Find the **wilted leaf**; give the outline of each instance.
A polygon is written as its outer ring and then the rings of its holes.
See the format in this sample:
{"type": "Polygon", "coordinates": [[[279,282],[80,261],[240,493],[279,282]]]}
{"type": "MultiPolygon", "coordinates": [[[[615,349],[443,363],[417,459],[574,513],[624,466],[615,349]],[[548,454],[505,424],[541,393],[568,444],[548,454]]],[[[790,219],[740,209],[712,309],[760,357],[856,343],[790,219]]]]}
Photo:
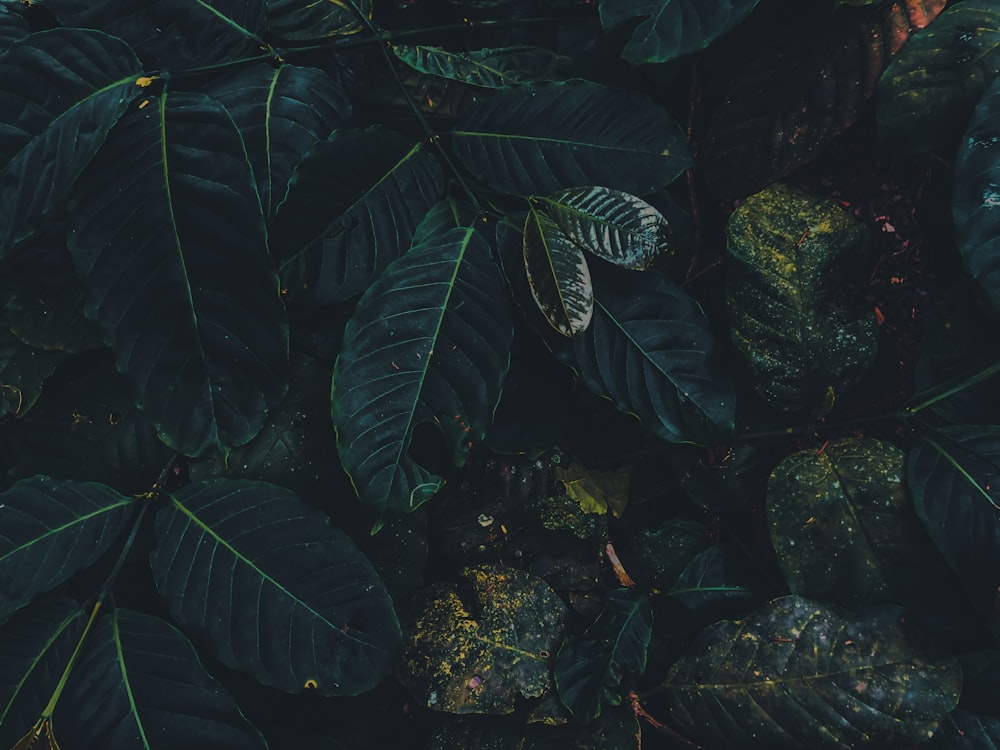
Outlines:
{"type": "Polygon", "coordinates": [[[953,146],[958,139],[975,104],[1000,72],[1000,8],[994,0],[966,0],[949,7],[931,26],[917,34],[887,69],[878,83],[878,120],[880,135],[894,147],[913,152],[953,146]]]}
{"type": "Polygon", "coordinates": [[[666,219],[656,208],[640,198],[617,190],[594,186],[562,190],[543,199],[548,211],[561,230],[587,251],[618,266],[635,270],[644,270],[652,267],[674,252],[671,229],[666,219]]]}
{"type": "MultiPolygon", "coordinates": [[[[954,218],[956,240],[963,260],[972,275],[986,292],[995,309],[1000,310],[1000,80],[989,88],[974,111],[963,141],[955,158],[954,183],[952,210],[954,218]]],[[[998,29],[995,46],[1000,48],[1000,29],[998,29]]],[[[1000,11],[994,15],[1000,25],[1000,11]]],[[[1000,68],[1000,53],[995,60],[1000,68]]]]}
{"type": "Polygon", "coordinates": [[[609,509],[616,518],[621,517],[629,498],[629,488],[632,469],[627,467],[614,471],[591,471],[578,464],[570,464],[567,468],[555,467],[556,478],[564,485],[567,495],[577,502],[585,513],[606,514],[609,509]]]}
{"type": "Polygon", "coordinates": [[[455,585],[439,584],[430,590],[406,638],[401,677],[420,702],[435,710],[456,713],[504,714],[512,712],[519,697],[537,698],[552,686],[549,670],[555,648],[561,635],[567,607],[543,580],[516,569],[487,565],[464,569],[461,574],[471,585],[475,596],[475,602],[465,603],[455,585]]]}
{"type": "Polygon", "coordinates": [[[540,47],[515,46],[492,49],[481,49],[468,52],[455,52],[432,46],[399,44],[391,47],[395,56],[415,70],[427,74],[441,77],[484,88],[505,88],[515,84],[532,81],[565,79],[573,59],[540,47]]]}
{"type": "Polygon", "coordinates": [[[623,58],[633,64],[664,62],[707,47],[713,40],[741,23],[756,6],[759,0],[600,0],[600,20],[607,31],[615,31],[637,17],[641,19],[621,54],[623,58]]]}
{"type": "Polygon", "coordinates": [[[917,594],[923,585],[924,538],[912,513],[904,485],[905,453],[891,444],[871,439],[848,438],[829,442],[820,453],[812,449],[789,455],[775,469],[768,484],[767,509],[771,540],[791,592],[849,605],[865,603],[897,602],[917,594]]]}
{"type": "Polygon", "coordinates": [[[566,337],[582,333],[589,325],[593,314],[594,300],[589,267],[581,249],[551,218],[533,208],[529,212],[524,225],[523,256],[530,289],[537,305],[553,328],[566,337]]]}
{"type": "Polygon", "coordinates": [[[728,252],[732,263],[726,291],[732,341],[747,361],[758,394],[772,407],[784,410],[818,409],[830,388],[836,395],[856,383],[874,359],[878,332],[873,314],[844,299],[852,264],[866,252],[869,242],[868,231],[831,200],[810,195],[779,183],[744,201],[730,217],[728,225],[728,252]]]}
{"type": "Polygon", "coordinates": [[[723,621],[705,628],[672,667],[662,686],[670,715],[683,733],[711,747],[805,750],[867,747],[882,748],[894,743],[911,743],[928,740],[946,715],[956,706],[961,685],[961,670],[955,660],[927,658],[898,626],[898,608],[868,609],[851,617],[839,608],[796,596],[775,599],[742,621],[723,621]]]}
{"type": "Polygon", "coordinates": [[[653,615],[646,597],[632,589],[622,588],[609,591],[603,612],[582,636],[567,636],[558,652],[554,669],[554,678],[560,699],[578,721],[585,723],[592,721],[601,715],[603,705],[618,706],[621,702],[620,687],[622,672],[640,674],[645,671],[647,650],[652,633],[653,615]]]}

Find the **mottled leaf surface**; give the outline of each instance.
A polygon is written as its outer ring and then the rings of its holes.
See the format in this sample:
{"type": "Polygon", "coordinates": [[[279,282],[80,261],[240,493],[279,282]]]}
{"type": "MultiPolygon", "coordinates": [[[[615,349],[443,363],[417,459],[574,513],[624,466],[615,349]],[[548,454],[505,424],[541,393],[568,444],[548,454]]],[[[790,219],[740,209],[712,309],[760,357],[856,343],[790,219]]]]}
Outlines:
{"type": "Polygon", "coordinates": [[[543,580],[526,572],[501,566],[484,565],[463,569],[461,575],[472,587],[474,599],[466,604],[455,584],[438,584],[427,591],[413,625],[406,633],[401,678],[420,703],[436,710],[454,713],[504,714],[513,712],[517,699],[539,697],[552,686],[550,667],[566,616],[566,606],[543,580]]]}
{"type": "Polygon", "coordinates": [[[730,217],[728,225],[728,257],[732,260],[726,291],[731,338],[748,365],[757,392],[770,406],[784,410],[817,409],[830,388],[837,395],[857,381],[873,361],[878,340],[874,315],[845,298],[844,287],[849,280],[852,264],[865,255],[869,241],[867,230],[832,201],[778,183],[744,201],[730,217]]]}
{"type": "Polygon", "coordinates": [[[962,672],[955,660],[927,658],[898,625],[899,610],[892,608],[867,609],[852,616],[837,607],[793,595],[773,600],[742,621],[721,621],[704,629],[671,668],[662,685],[669,714],[684,734],[710,747],[757,748],[772,750],[860,747],[882,748],[893,742],[927,741],[958,701],[962,672]]]}

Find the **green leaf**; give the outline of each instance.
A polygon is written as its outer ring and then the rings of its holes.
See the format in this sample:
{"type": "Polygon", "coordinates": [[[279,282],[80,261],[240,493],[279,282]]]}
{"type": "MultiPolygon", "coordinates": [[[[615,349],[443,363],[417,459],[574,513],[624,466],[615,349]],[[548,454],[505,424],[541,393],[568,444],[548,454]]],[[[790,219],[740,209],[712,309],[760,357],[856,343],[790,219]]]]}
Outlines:
{"type": "MultiPolygon", "coordinates": [[[[954,219],[956,240],[964,263],[970,272],[987,294],[995,309],[1000,310],[1000,81],[990,87],[973,113],[969,126],[955,159],[952,211],[954,219]]],[[[997,46],[1000,47],[1000,33],[997,33],[997,46]]],[[[1000,67],[1000,53],[996,64],[1000,67]]],[[[1000,12],[996,20],[1000,24],[1000,12]]]]}
{"type": "Polygon", "coordinates": [[[264,15],[264,0],[39,0],[65,26],[99,28],[128,42],[147,68],[158,70],[181,69],[207,65],[255,56],[265,58],[267,46],[262,39],[264,15]]]}
{"type": "Polygon", "coordinates": [[[61,203],[69,190],[105,140],[108,132],[142,91],[135,83],[142,70],[133,50],[120,39],[90,29],[55,29],[31,35],[15,44],[0,59],[0,78],[5,84],[0,93],[0,202],[5,207],[0,216],[0,256],[4,255],[15,242],[27,235],[42,216],[61,203]]]}
{"type": "Polygon", "coordinates": [[[705,178],[717,192],[729,196],[745,196],[763,188],[824,153],[827,146],[862,115],[884,68],[913,32],[929,24],[944,7],[944,0],[908,0],[904,2],[880,3],[872,8],[842,10],[822,17],[803,13],[797,23],[771,23],[769,36],[755,35],[753,48],[762,50],[754,60],[736,62],[738,70],[726,89],[723,101],[713,112],[703,152],[705,178]]]}
{"type": "Polygon", "coordinates": [[[943,721],[932,740],[921,745],[921,750],[961,750],[965,748],[976,748],[976,750],[997,750],[1000,746],[1000,719],[986,715],[977,715],[957,708],[943,721]]]}
{"type": "Polygon", "coordinates": [[[32,411],[17,422],[9,439],[14,464],[10,474],[15,478],[26,478],[40,473],[60,479],[101,482],[126,493],[146,492],[173,453],[159,440],[152,425],[134,405],[130,382],[116,371],[112,362],[103,358],[97,363],[70,362],[56,374],[32,411]]]}
{"type": "Polygon", "coordinates": [[[12,3],[8,4],[0,4],[0,54],[6,52],[12,44],[28,36],[31,31],[30,26],[24,15],[16,10],[12,3]]]}
{"type": "Polygon", "coordinates": [[[328,140],[318,144],[295,169],[285,198],[280,205],[271,235],[272,250],[280,260],[281,281],[291,300],[309,304],[324,304],[342,301],[362,293],[389,264],[407,251],[417,223],[442,196],[444,185],[441,168],[424,147],[382,127],[336,131],[328,140]]]}
{"type": "Polygon", "coordinates": [[[640,195],[669,184],[688,167],[689,160],[683,132],[662,108],[644,96],[578,80],[556,83],[531,83],[483,96],[452,132],[452,147],[462,167],[495,190],[524,195],[546,195],[564,188],[598,184],[640,195]]]}
{"type": "Polygon", "coordinates": [[[45,707],[86,625],[87,618],[77,601],[62,597],[45,597],[19,612],[0,629],[0,747],[10,748],[35,724],[45,707]]]}
{"type": "Polygon", "coordinates": [[[899,609],[889,608],[868,609],[850,617],[839,608],[796,596],[775,599],[742,621],[723,621],[705,628],[671,668],[660,689],[666,692],[667,710],[681,732],[708,746],[776,750],[810,748],[880,747],[927,740],[957,702],[961,684],[961,670],[955,660],[933,659],[920,652],[898,625],[899,609]]]}
{"type": "Polygon", "coordinates": [[[212,747],[223,748],[267,748],[265,740],[245,718],[230,694],[204,670],[191,643],[173,626],[154,616],[117,608],[95,622],[52,718],[56,737],[64,748],[100,747],[106,750],[212,747]]]}
{"type": "Polygon", "coordinates": [[[203,91],[222,103],[232,116],[243,138],[252,167],[265,216],[273,217],[280,201],[284,198],[292,173],[303,157],[318,141],[325,139],[337,128],[346,126],[351,116],[351,104],[342,88],[324,70],[296,65],[273,66],[260,64],[221,76],[203,91]]]}
{"type": "Polygon", "coordinates": [[[1000,496],[1000,426],[956,426],[943,429],[920,440],[908,455],[908,479],[917,513],[949,565],[958,575],[978,606],[985,611],[993,611],[997,588],[1000,584],[1000,523],[998,517],[1000,496]]]}
{"type": "Polygon", "coordinates": [[[178,623],[198,640],[207,643],[214,656],[231,668],[245,672],[264,684],[295,693],[314,688],[322,695],[352,695],[370,690],[389,672],[399,652],[400,630],[390,597],[371,565],[345,533],[329,525],[328,518],[304,505],[291,491],[274,485],[244,480],[214,480],[190,485],[174,495],[157,514],[151,564],[157,587],[178,623]]]}
{"type": "Polygon", "coordinates": [[[415,429],[422,424],[437,425],[454,462],[461,465],[469,448],[482,440],[499,397],[509,358],[512,333],[511,313],[499,273],[483,237],[472,228],[454,228],[427,240],[393,263],[363,296],[346,330],[344,345],[334,371],[332,409],[341,460],[363,502],[381,513],[410,511],[430,499],[444,481],[416,461],[409,453],[415,429]]]}
{"type": "Polygon", "coordinates": [[[892,444],[870,439],[847,438],[830,442],[819,454],[814,448],[789,455],[775,469],[768,484],[767,511],[771,540],[791,592],[848,605],[900,601],[917,595],[925,583],[920,572],[925,556],[925,538],[912,514],[904,486],[905,454],[892,444]]]}
{"type": "Polygon", "coordinates": [[[428,591],[418,610],[415,623],[406,636],[401,678],[420,703],[436,710],[454,713],[504,714],[513,712],[518,697],[537,698],[551,688],[550,663],[560,637],[567,611],[566,606],[542,579],[523,571],[496,565],[482,565],[463,569],[459,574],[471,585],[474,601],[464,602],[459,587],[453,584],[437,584],[428,591]]]}
{"type": "Polygon", "coordinates": [[[718,37],[738,25],[752,12],[759,0],[600,0],[601,25],[608,31],[615,31],[634,19],[640,19],[622,53],[622,58],[633,64],[666,62],[680,56],[703,49],[718,37]]]}
{"type": "Polygon", "coordinates": [[[37,349],[27,346],[5,328],[0,317],[0,416],[8,416],[21,417],[28,413],[41,394],[44,381],[50,376],[65,357],[64,353],[37,349]]]}
{"type": "Polygon", "coordinates": [[[0,623],[5,621],[38,594],[51,589],[94,562],[114,543],[131,515],[133,500],[102,484],[61,481],[38,476],[20,481],[0,495],[0,581],[4,581],[0,597],[0,623]]]}
{"type": "Polygon", "coordinates": [[[716,544],[696,554],[664,593],[682,604],[705,621],[715,620],[726,614],[731,614],[734,607],[744,606],[754,598],[754,592],[746,561],[736,556],[731,548],[723,544],[716,544]]]}
{"type": "Polygon", "coordinates": [[[267,252],[263,219],[251,171],[238,131],[224,108],[201,93],[163,94],[142,111],[128,114],[110,135],[105,146],[80,181],[72,206],[69,245],[77,270],[87,289],[87,315],[100,322],[104,341],[114,349],[117,367],[135,384],[137,401],[169,446],[187,455],[226,454],[231,447],[248,442],[261,428],[267,408],[281,400],[287,386],[287,327],[276,275],[267,252]]]}
{"type": "Polygon", "coordinates": [[[992,0],[966,0],[948,8],[935,23],[915,36],[883,74],[878,85],[878,124],[880,135],[895,147],[911,153],[952,146],[957,142],[976,103],[1000,72],[1000,7],[992,0]]]}
{"type": "Polygon", "coordinates": [[[732,431],[735,399],[732,383],[708,323],[700,307],[677,286],[658,274],[630,274],[627,278],[608,275],[595,280],[595,309],[592,323],[585,333],[563,342],[547,340],[557,357],[577,371],[590,390],[611,400],[619,410],[636,415],[647,429],[665,441],[709,444],[720,442],[732,431]]]}
{"type": "Polygon", "coordinates": [[[572,59],[543,48],[522,45],[490,49],[481,49],[468,52],[455,52],[432,46],[399,44],[391,47],[396,57],[416,71],[480,87],[498,89],[532,81],[564,79],[572,63],[572,59]]]}
{"type": "Polygon", "coordinates": [[[730,217],[728,225],[728,253],[732,262],[726,292],[732,341],[747,361],[758,394],[771,406],[783,410],[818,409],[831,390],[836,396],[859,380],[874,359],[877,342],[877,327],[872,313],[843,298],[853,264],[867,252],[870,238],[867,230],[833,202],[778,183],[744,201],[730,217]]]}
{"type": "Polygon", "coordinates": [[[640,674],[645,670],[647,650],[652,632],[653,615],[646,597],[631,589],[620,588],[608,592],[603,612],[582,636],[567,636],[559,650],[554,667],[554,678],[560,699],[578,721],[588,723],[601,715],[602,705],[620,705],[621,697],[618,693],[623,671],[640,674]]]}
{"type": "Polygon", "coordinates": [[[655,266],[673,251],[670,225],[657,209],[642,199],[624,192],[595,186],[560,191],[543,199],[547,210],[561,230],[587,251],[618,266],[635,270],[644,270],[655,266]]]}
{"type": "Polygon", "coordinates": [[[666,521],[654,531],[643,530],[632,539],[630,544],[619,551],[626,570],[646,590],[667,590],[696,556],[710,547],[710,530],[702,524],[684,519],[674,518],[666,521]]]}
{"type": "Polygon", "coordinates": [[[372,17],[372,0],[265,0],[268,32],[283,41],[302,42],[315,41],[353,34],[365,27],[358,15],[358,11],[368,18],[372,17]]]}
{"type": "Polygon", "coordinates": [[[594,300],[589,267],[580,247],[547,216],[531,208],[525,221],[523,236],[523,255],[528,281],[534,300],[552,327],[564,336],[574,336],[586,330],[593,318],[594,300]]]}

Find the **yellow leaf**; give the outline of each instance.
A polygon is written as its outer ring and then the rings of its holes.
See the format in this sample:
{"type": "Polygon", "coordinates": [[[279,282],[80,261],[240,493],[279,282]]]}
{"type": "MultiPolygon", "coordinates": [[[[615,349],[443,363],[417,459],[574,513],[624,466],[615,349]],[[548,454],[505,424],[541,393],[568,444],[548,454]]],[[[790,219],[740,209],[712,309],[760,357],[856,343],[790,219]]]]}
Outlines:
{"type": "Polygon", "coordinates": [[[578,464],[572,464],[565,469],[556,467],[556,476],[565,486],[567,494],[578,503],[585,513],[604,514],[610,510],[616,518],[621,517],[627,504],[631,474],[631,467],[609,472],[590,471],[578,464]]]}
{"type": "Polygon", "coordinates": [[[13,746],[12,750],[60,750],[59,746],[54,735],[50,718],[40,722],[34,726],[13,746]]]}

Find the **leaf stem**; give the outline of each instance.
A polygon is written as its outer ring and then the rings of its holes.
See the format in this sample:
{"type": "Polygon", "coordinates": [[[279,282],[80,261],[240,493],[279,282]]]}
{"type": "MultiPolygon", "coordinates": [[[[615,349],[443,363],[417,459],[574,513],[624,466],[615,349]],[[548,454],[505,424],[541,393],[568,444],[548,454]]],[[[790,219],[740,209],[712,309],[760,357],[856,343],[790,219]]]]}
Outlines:
{"type": "Polygon", "coordinates": [[[968,376],[964,376],[960,379],[954,379],[946,383],[926,390],[920,394],[915,394],[914,398],[931,393],[940,388],[940,392],[914,405],[906,407],[906,413],[915,414],[972,386],[987,379],[1000,372],[1000,360],[968,376]]]}

